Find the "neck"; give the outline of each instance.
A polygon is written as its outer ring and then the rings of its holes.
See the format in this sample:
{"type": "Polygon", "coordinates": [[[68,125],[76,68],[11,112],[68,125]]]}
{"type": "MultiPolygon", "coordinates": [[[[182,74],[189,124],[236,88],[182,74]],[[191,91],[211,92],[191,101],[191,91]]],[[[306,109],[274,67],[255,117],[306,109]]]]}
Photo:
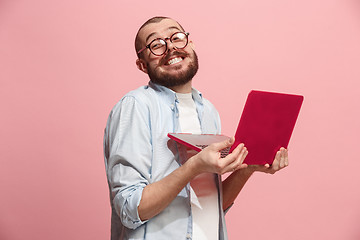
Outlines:
{"type": "Polygon", "coordinates": [[[177,93],[191,93],[192,91],[192,81],[190,81],[187,83],[182,85],[171,87],[170,89],[177,93]]]}

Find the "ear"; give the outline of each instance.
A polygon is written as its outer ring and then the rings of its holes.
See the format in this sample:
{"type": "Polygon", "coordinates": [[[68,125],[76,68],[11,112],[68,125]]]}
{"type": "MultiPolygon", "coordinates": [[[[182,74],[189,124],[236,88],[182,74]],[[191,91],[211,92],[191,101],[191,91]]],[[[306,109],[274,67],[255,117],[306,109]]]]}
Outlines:
{"type": "Polygon", "coordinates": [[[147,66],[144,60],[140,59],[137,59],[136,62],[137,68],[147,74],[148,73],[147,68],[147,66]]]}
{"type": "Polygon", "coordinates": [[[189,44],[192,49],[195,50],[195,45],[193,41],[189,41],[189,44]]]}

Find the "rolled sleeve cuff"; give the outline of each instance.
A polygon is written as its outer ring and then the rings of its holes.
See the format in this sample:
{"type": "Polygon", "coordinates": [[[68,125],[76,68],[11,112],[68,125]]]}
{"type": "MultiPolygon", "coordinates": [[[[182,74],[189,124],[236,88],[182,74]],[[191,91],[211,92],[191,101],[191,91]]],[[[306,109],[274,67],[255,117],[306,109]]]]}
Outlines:
{"type": "Polygon", "coordinates": [[[114,198],[114,204],[116,211],[120,218],[123,225],[128,228],[133,229],[135,229],[140,226],[147,222],[149,220],[142,221],[139,216],[138,209],[141,200],[143,188],[139,188],[132,192],[130,196],[126,198],[122,198],[124,197],[120,194],[116,194],[118,195],[114,198]]]}

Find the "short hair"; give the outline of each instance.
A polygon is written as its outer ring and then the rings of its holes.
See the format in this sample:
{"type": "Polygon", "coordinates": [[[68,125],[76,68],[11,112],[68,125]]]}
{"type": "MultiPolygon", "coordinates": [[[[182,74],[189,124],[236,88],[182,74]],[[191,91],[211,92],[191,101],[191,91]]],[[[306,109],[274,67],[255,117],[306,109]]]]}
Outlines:
{"type": "MultiPolygon", "coordinates": [[[[152,23],[158,23],[165,19],[171,19],[170,17],[156,16],[147,20],[139,29],[136,35],[135,42],[135,48],[137,56],[140,59],[142,55],[142,53],[138,54],[138,51],[143,48],[142,44],[139,37],[139,32],[146,26],[152,23]]],[[[176,21],[180,27],[182,31],[185,31],[183,27],[176,21]]]]}

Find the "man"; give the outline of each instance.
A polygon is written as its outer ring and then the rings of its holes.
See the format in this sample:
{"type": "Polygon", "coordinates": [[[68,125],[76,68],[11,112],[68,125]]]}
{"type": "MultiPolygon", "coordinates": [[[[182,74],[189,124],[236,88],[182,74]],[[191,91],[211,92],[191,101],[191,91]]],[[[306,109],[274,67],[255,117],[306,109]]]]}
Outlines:
{"type": "Polygon", "coordinates": [[[192,88],[192,80],[198,69],[198,62],[193,43],[179,23],[172,19],[164,17],[155,17],[143,24],[136,36],[135,45],[138,56],[136,63],[138,68],[149,76],[150,80],[149,84],[128,93],[111,111],[105,131],[104,142],[105,163],[110,192],[112,212],[111,239],[172,239],[227,239],[224,211],[230,207],[246,182],[253,172],[258,171],[273,173],[288,165],[287,149],[282,148],[277,152],[273,165],[257,166],[247,166],[243,162],[248,152],[244,144],[239,144],[235,150],[225,158],[221,158],[219,151],[234,144],[234,137],[229,140],[211,145],[199,153],[194,153],[179,145],[167,137],[168,132],[184,132],[217,134],[221,132],[219,115],[213,105],[203,97],[201,93],[192,88]],[[233,172],[225,181],[221,182],[221,173],[233,172]]]}

